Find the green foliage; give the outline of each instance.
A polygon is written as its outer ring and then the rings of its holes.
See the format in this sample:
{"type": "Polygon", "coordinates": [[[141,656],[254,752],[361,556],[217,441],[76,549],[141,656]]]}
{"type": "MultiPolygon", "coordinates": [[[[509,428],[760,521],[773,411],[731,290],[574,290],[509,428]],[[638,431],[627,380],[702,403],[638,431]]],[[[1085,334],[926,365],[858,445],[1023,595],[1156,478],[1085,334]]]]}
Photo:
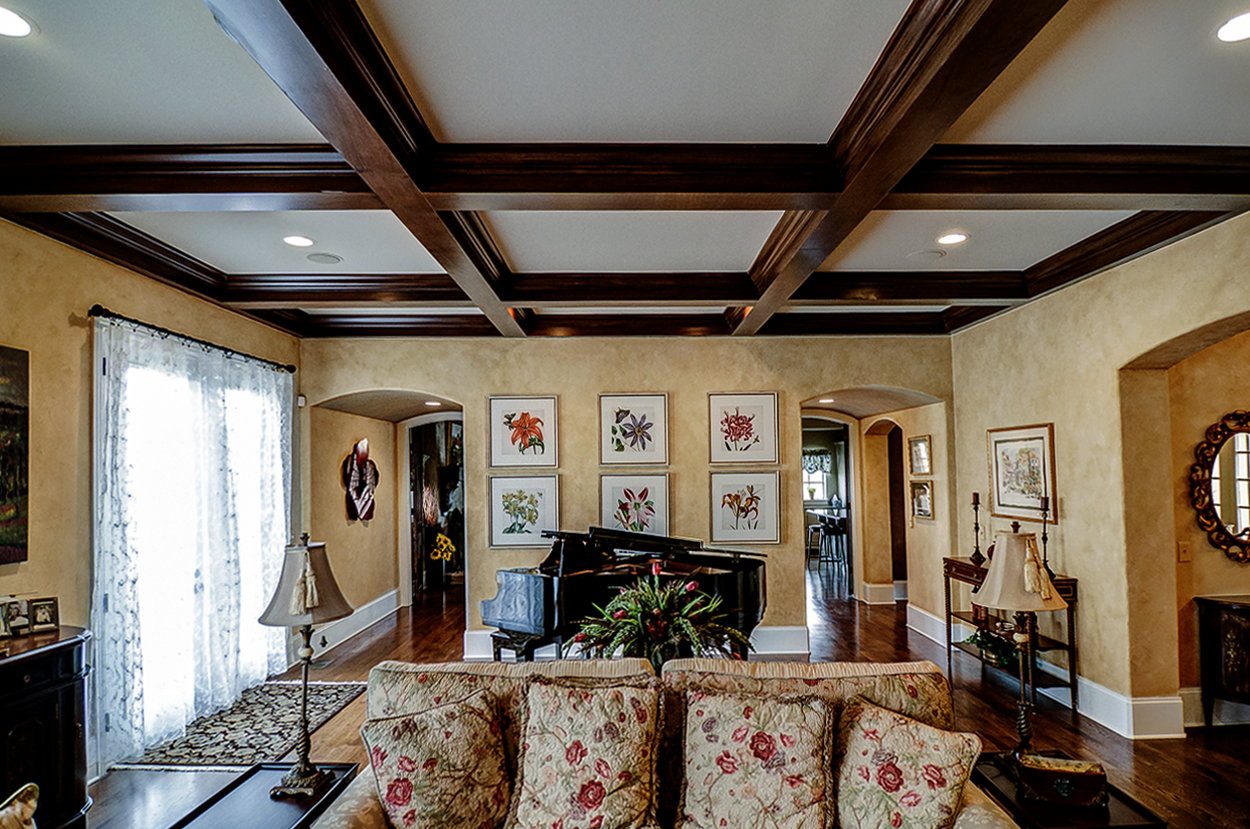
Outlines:
{"type": "Polygon", "coordinates": [[[604,607],[594,606],[599,616],[580,621],[581,632],[573,639],[594,657],[603,658],[619,653],[624,656],[648,658],[658,674],[664,662],[680,655],[684,647],[693,655],[702,656],[717,652],[732,657],[735,645],[749,651],[752,647],[748,638],[740,631],[723,623],[727,614],[721,610],[722,599],[697,590],[694,582],[661,584],[658,575],[640,579],[632,586],[624,589],[604,607]]]}
{"type": "Polygon", "coordinates": [[[999,668],[1010,668],[1015,665],[1017,657],[1016,647],[1012,642],[984,630],[978,630],[962,641],[979,648],[999,668]]]}

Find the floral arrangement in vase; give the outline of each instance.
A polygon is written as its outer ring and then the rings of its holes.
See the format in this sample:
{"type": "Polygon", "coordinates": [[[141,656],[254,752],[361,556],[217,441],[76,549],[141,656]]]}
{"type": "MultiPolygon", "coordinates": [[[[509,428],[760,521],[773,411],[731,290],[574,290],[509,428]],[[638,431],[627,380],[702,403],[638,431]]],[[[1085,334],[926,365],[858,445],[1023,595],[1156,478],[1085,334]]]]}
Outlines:
{"type": "Polygon", "coordinates": [[[574,638],[591,656],[599,658],[609,657],[619,652],[622,656],[648,658],[658,674],[665,662],[686,652],[699,657],[715,652],[734,657],[736,648],[751,650],[752,646],[747,636],[724,623],[727,614],[721,610],[722,598],[699,591],[696,581],[660,583],[661,563],[652,561],[650,578],[640,577],[634,585],[625,588],[604,607],[594,606],[600,616],[580,621],[581,630],[574,638]]]}

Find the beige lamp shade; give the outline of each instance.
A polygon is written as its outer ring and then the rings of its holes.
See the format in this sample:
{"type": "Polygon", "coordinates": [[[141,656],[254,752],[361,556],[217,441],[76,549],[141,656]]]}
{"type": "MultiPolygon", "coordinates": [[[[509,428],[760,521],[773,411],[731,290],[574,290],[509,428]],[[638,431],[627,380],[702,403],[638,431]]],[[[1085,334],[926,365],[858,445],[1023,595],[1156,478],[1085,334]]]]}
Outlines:
{"type": "Polygon", "coordinates": [[[1039,554],[1035,535],[1002,532],[995,537],[994,554],[981,587],[972,596],[972,604],[1000,610],[1034,612],[1055,610],[1068,607],[1066,601],[1059,596],[1050,580],[1039,554]]]}
{"type": "Polygon", "coordinates": [[[259,620],[262,625],[293,627],[322,624],[349,616],[353,611],[336,582],[329,564],[323,542],[290,545],[286,549],[282,571],[274,596],[259,620]]]}

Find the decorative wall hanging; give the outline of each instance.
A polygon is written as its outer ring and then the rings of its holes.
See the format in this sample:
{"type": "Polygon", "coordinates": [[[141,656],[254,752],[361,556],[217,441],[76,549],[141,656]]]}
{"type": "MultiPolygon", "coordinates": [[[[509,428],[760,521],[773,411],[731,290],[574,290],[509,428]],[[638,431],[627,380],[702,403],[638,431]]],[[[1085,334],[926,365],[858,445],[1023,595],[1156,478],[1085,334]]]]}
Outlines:
{"type": "Polygon", "coordinates": [[[667,464],[668,458],[667,394],[599,394],[601,465],[667,464]]]}
{"type": "Polygon", "coordinates": [[[373,517],[375,502],[374,498],[379,476],[376,464],[369,459],[368,440],[363,438],[355,444],[351,453],[344,459],[342,467],[342,482],[346,489],[346,507],[349,520],[368,520],[373,517]]]}
{"type": "Polygon", "coordinates": [[[28,557],[29,460],[29,352],[0,345],[0,565],[25,561],[28,557]]]}
{"type": "Polygon", "coordinates": [[[546,543],[542,536],[542,531],[559,529],[558,506],[558,475],[540,476],[491,476],[490,481],[490,542],[492,547],[526,547],[541,546],[546,543]]]}
{"type": "Polygon", "coordinates": [[[913,516],[919,518],[932,519],[934,515],[933,500],[933,486],[931,481],[912,481],[910,485],[911,491],[911,508],[913,516]]]}
{"type": "Polygon", "coordinates": [[[1058,524],[1058,517],[1053,450],[1053,423],[1028,426],[987,430],[987,439],[990,480],[991,514],[996,517],[1041,521],[1043,502],[1048,505],[1050,522],[1058,524]]]}
{"type": "Polygon", "coordinates": [[[488,401],[488,427],[490,450],[489,465],[494,468],[505,467],[547,467],[554,468],[558,466],[558,425],[556,396],[525,397],[507,396],[489,396],[488,401]]]}
{"type": "Polygon", "coordinates": [[[669,491],[667,474],[624,475],[600,475],[601,505],[600,523],[603,527],[665,536],[669,535],[669,491]]]}
{"type": "Polygon", "coordinates": [[[779,458],[778,447],[777,392],[757,393],[709,393],[709,419],[710,463],[777,463],[779,458]]]}
{"type": "Polygon", "coordinates": [[[929,435],[925,435],[908,439],[909,448],[910,470],[912,475],[927,475],[932,474],[931,453],[931,443],[929,435]]]}
{"type": "Polygon", "coordinates": [[[711,541],[715,543],[779,543],[780,488],[778,471],[744,473],[711,473],[711,541]]]}

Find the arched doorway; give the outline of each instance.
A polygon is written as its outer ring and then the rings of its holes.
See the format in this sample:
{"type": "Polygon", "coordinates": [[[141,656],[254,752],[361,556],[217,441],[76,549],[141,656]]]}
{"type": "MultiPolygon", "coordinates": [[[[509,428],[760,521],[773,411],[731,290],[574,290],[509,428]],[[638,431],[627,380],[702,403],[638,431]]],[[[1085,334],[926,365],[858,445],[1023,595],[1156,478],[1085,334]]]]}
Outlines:
{"type": "Polygon", "coordinates": [[[872,603],[885,603],[887,599],[883,585],[890,585],[888,602],[906,597],[907,565],[907,506],[905,490],[906,482],[903,448],[903,429],[890,419],[882,419],[872,424],[865,432],[864,442],[865,494],[865,528],[864,537],[865,581],[877,587],[872,592],[872,603]]]}

